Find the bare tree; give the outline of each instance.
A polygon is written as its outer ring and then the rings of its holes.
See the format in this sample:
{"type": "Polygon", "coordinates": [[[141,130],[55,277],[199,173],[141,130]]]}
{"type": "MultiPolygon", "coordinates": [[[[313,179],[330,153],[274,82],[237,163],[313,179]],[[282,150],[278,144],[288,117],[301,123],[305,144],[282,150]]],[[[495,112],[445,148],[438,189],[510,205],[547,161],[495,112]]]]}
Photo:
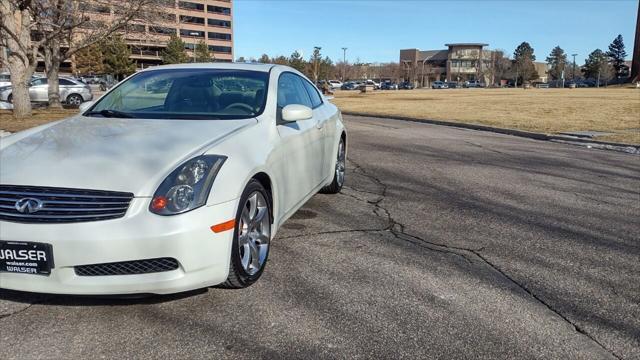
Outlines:
{"type": "Polygon", "coordinates": [[[21,118],[31,115],[31,105],[27,86],[37,64],[38,51],[44,39],[37,41],[32,41],[31,36],[31,31],[33,27],[33,9],[31,6],[31,1],[0,0],[0,41],[0,45],[9,49],[9,54],[7,60],[7,66],[10,72],[11,80],[13,85],[12,98],[13,98],[14,116],[21,118]]]}
{"type": "Polygon", "coordinates": [[[60,64],[81,50],[98,43],[114,33],[125,29],[132,21],[143,22],[151,22],[163,17],[156,9],[160,0],[130,0],[126,1],[100,0],[83,1],[75,0],[43,0],[39,13],[48,14],[41,17],[38,26],[41,33],[51,33],[49,40],[43,44],[43,50],[46,73],[49,85],[49,106],[59,108],[61,104],[58,83],[60,64]]]}

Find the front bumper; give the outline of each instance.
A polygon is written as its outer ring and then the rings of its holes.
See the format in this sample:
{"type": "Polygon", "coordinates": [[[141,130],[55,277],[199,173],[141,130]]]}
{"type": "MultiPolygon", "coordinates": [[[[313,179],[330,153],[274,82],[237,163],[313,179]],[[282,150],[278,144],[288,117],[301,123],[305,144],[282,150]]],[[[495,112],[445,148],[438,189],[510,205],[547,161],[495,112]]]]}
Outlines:
{"type": "Polygon", "coordinates": [[[168,294],[212,286],[225,281],[228,275],[233,231],[214,233],[209,227],[235,218],[238,200],[197,209],[187,213],[173,216],[159,216],[148,212],[150,198],[134,198],[125,217],[119,219],[82,223],[58,224],[26,224],[0,221],[0,240],[38,242],[52,244],[54,266],[49,276],[0,272],[0,288],[43,293],[89,295],[131,294],[142,293],[168,294]],[[134,275],[79,276],[75,273],[74,266],[158,258],[173,257],[179,261],[179,268],[171,271],[134,275]]]}

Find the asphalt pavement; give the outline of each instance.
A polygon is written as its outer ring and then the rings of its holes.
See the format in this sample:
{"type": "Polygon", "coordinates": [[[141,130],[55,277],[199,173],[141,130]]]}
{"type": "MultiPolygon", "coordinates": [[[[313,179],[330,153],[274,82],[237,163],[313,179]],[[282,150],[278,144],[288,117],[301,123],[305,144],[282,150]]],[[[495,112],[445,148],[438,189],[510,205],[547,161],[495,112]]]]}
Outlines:
{"type": "Polygon", "coordinates": [[[386,119],[345,117],[349,134],[347,183],[341,195],[317,195],[287,223],[274,239],[266,272],[258,283],[245,290],[210,289],[169,296],[140,299],[85,298],[31,294],[0,290],[0,358],[157,358],[479,358],[504,359],[523,358],[640,359],[640,156],[477,131],[386,119]]]}

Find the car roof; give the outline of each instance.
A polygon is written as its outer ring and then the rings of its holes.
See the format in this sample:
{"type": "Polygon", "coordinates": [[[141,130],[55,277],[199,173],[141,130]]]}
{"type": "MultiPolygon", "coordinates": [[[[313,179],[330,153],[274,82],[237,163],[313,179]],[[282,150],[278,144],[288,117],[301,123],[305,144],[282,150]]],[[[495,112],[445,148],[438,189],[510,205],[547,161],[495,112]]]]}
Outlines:
{"type": "Polygon", "coordinates": [[[143,70],[141,72],[171,69],[218,69],[241,70],[247,70],[264,72],[268,72],[274,68],[282,68],[288,70],[294,70],[288,66],[271,64],[255,63],[251,63],[217,62],[213,63],[194,63],[178,64],[154,66],[143,70]]]}

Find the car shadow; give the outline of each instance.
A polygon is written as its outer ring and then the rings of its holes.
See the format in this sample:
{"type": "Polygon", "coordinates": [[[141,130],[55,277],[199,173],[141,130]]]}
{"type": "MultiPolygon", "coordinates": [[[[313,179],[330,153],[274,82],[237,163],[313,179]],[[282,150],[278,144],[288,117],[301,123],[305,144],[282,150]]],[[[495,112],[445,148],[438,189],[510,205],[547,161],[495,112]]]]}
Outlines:
{"type": "Polygon", "coordinates": [[[75,295],[47,294],[17,291],[4,289],[0,289],[0,300],[26,304],[58,305],[61,306],[90,306],[123,305],[158,304],[187,298],[208,293],[208,288],[203,288],[179,293],[166,295],[150,294],[132,294],[110,295],[75,295]]]}

